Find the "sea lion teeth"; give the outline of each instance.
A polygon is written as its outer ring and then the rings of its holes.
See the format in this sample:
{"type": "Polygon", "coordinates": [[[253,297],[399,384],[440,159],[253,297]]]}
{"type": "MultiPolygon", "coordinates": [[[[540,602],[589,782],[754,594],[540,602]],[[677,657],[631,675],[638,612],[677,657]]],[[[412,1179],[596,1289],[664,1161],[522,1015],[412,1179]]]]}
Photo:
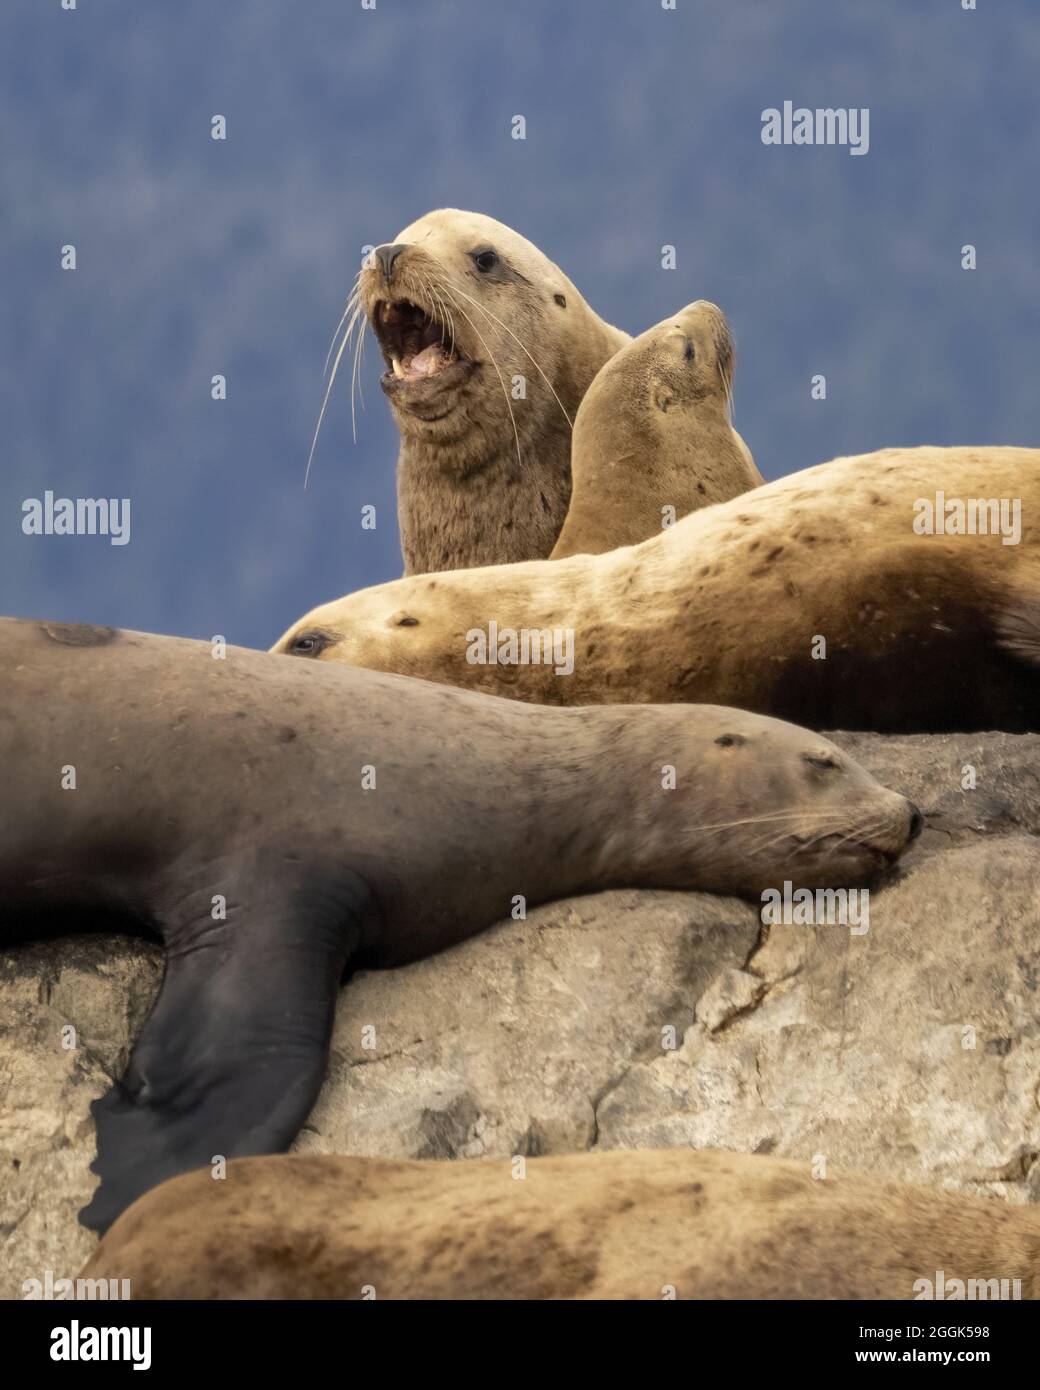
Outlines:
{"type": "Polygon", "coordinates": [[[402,365],[400,358],[394,356],[390,358],[394,376],[402,379],[405,375],[405,371],[402,365]]]}

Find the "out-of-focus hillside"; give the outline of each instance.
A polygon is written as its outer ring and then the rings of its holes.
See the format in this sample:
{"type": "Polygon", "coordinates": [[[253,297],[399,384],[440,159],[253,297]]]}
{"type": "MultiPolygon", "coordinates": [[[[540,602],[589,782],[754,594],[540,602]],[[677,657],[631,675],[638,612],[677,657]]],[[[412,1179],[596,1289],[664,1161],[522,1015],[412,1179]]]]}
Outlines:
{"type": "Polygon", "coordinates": [[[697,296],[721,302],[738,333],[737,422],[768,478],[836,455],[900,443],[1038,443],[1036,364],[1040,206],[1040,22],[1028,0],[964,12],[957,0],[693,3],[665,12],[655,0],[381,1],[369,12],[354,0],[82,1],[69,13],[55,0],[6,0],[0,18],[0,250],[4,287],[0,334],[0,609],[8,613],[95,621],[264,646],[313,603],[399,574],[392,482],[397,439],[377,385],[377,355],[370,344],[357,447],[351,441],[348,389],[336,390],[306,493],[303,465],[320,399],[322,360],[363,244],[386,239],[430,206],[479,208],[516,226],[562,265],[606,318],[636,332],[697,296]],[[58,495],[131,497],[132,542],[22,536],[21,502],[50,488],[58,495]],[[870,108],[870,151],[763,146],[760,112],[783,103],[870,108]],[[362,504],[377,504],[377,532],[360,531],[362,504]],[[76,273],[59,270],[59,247],[77,246],[76,273]],[[810,400],[810,376],[826,373],[828,400],[810,400]],[[209,399],[213,374],[227,375],[228,400],[209,399]],[[964,243],[978,246],[978,270],[959,268],[964,243]],[[227,116],[228,140],[209,139],[213,114],[227,116]],[[510,139],[511,116],[527,117],[527,141],[510,139]],[[661,245],[677,247],[677,270],[660,269],[661,245]]]}

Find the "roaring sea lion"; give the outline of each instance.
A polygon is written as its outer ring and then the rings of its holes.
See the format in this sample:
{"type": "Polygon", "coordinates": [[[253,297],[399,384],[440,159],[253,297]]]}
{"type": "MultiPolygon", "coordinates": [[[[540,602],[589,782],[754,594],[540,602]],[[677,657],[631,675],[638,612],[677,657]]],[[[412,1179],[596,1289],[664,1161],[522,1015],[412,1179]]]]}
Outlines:
{"type": "Polygon", "coordinates": [[[895,732],[1040,731],[1040,450],[1008,447],[926,448],[887,450],[823,464],[694,513],[650,541],[600,555],[401,580],[359,592],[316,609],[291,627],[272,650],[398,672],[549,704],[697,701],[736,705],[815,727],[895,732]],[[547,638],[572,652],[565,665],[540,659],[547,638]]]}
{"type": "Polygon", "coordinates": [[[605,363],[587,391],[576,416],[571,449],[572,497],[562,531],[550,558],[599,553],[646,540],[693,510],[737,496],[764,483],[748,448],[731,424],[731,398],[736,349],[723,311],[708,301],[696,301],[634,339],[605,363]]]}
{"type": "Polygon", "coordinates": [[[536,246],[500,222],[480,214],[444,208],[425,215],[373,252],[358,281],[358,304],[373,329],[387,367],[381,382],[402,438],[397,468],[398,514],[406,574],[548,557],[562,525],[569,503],[571,426],[582,397],[602,364],[628,340],[628,335],[599,318],[569,279],[536,246]]]}
{"type": "Polygon", "coordinates": [[[209,1169],[175,1179],[150,1193],[123,1215],[83,1269],[80,1278],[128,1280],[131,1299],[442,1299],[875,1299],[1040,1297],[1040,1210],[846,1173],[814,1180],[806,1163],[730,1153],[682,1150],[614,1151],[529,1158],[521,1181],[511,1160],[399,1161],[323,1156],[247,1158],[229,1164],[225,1180],[214,1181],[209,1169]]]}
{"type": "Polygon", "coordinates": [[[371,672],[303,665],[259,652],[102,628],[0,620],[0,761],[6,782],[0,817],[0,939],[5,943],[46,930],[84,931],[117,925],[162,937],[168,952],[162,988],[121,1081],[94,1106],[101,1184],[82,1218],[100,1231],[149,1186],[213,1159],[284,1150],[304,1121],[320,1089],[339,982],[347,967],[395,965],[442,949],[509,915],[519,894],[530,904],[626,884],[753,894],[788,881],[811,888],[861,883],[893,862],[920,828],[919,812],[818,735],[738,711],[673,706],[552,711],[371,672]]]}

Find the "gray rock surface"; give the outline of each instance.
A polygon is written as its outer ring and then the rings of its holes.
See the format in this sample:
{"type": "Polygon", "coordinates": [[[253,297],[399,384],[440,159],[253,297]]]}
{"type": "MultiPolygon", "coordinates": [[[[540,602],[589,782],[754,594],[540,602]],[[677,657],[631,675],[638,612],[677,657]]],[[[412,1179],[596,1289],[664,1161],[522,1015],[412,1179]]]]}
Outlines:
{"type": "MultiPolygon", "coordinates": [[[[749,904],[697,894],[623,891],[548,905],[438,957],[395,971],[358,975],[342,993],[327,1087],[297,1144],[300,1149],[372,1155],[457,1158],[598,1148],[688,1145],[773,1153],[1027,1201],[1040,1195],[1040,737],[989,734],[948,737],[837,736],[881,780],[916,799],[929,824],[892,883],[871,895],[868,933],[856,936],[840,926],[763,926],[749,904]],[[961,789],[968,765],[975,769],[975,789],[961,789]]],[[[87,1106],[119,1071],[159,983],[162,956],[138,943],[94,936],[23,946],[0,954],[0,1297],[20,1297],[23,1279],[73,1275],[95,1242],[75,1219],[92,1186],[93,1129],[87,1106]]]]}

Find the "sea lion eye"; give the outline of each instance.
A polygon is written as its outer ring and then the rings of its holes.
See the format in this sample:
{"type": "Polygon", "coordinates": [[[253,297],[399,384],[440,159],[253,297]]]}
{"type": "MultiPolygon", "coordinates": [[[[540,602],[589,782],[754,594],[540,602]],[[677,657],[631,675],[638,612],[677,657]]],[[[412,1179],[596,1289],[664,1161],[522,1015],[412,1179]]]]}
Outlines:
{"type": "Polygon", "coordinates": [[[561,293],[557,293],[553,296],[556,304],[562,308],[566,308],[566,301],[565,296],[561,293]]]}
{"type": "Polygon", "coordinates": [[[805,753],[802,756],[804,761],[810,765],[821,770],[838,769],[840,766],[836,759],[828,755],[816,755],[805,753]]]}
{"type": "Polygon", "coordinates": [[[473,253],[473,259],[478,269],[483,273],[487,273],[494,269],[498,262],[498,257],[495,250],[487,249],[479,252],[473,253]]]}
{"type": "Polygon", "coordinates": [[[292,641],[289,648],[289,654],[307,657],[316,657],[329,645],[331,640],[326,633],[315,631],[309,631],[298,634],[292,641]]]}
{"type": "Polygon", "coordinates": [[[725,747],[738,746],[743,745],[746,741],[745,737],[739,734],[725,733],[716,738],[715,742],[718,746],[725,747]]]}
{"type": "Polygon", "coordinates": [[[695,354],[694,346],[691,340],[687,338],[684,351],[684,356],[687,361],[693,361],[695,354]]]}

